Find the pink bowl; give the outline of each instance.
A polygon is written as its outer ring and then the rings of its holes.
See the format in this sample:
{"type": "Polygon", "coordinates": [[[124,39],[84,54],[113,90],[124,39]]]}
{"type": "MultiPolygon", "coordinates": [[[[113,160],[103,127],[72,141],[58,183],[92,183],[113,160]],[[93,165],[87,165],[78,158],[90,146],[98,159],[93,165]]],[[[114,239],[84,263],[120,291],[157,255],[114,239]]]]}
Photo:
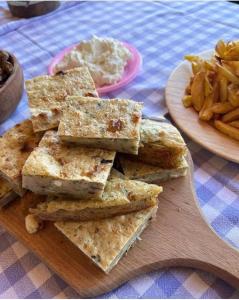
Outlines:
{"type": "MultiPolygon", "coordinates": [[[[97,88],[98,93],[102,95],[116,90],[123,87],[129,83],[135,78],[139,71],[142,63],[142,59],[140,54],[136,48],[131,45],[127,43],[123,42],[123,43],[127,49],[131,52],[132,56],[131,58],[126,65],[124,73],[121,79],[121,80],[114,84],[109,85],[97,88]]],[[[70,52],[76,45],[71,45],[73,46],[68,47],[55,56],[50,64],[48,68],[48,73],[53,76],[54,72],[55,65],[61,61],[66,53],[70,52]]]]}

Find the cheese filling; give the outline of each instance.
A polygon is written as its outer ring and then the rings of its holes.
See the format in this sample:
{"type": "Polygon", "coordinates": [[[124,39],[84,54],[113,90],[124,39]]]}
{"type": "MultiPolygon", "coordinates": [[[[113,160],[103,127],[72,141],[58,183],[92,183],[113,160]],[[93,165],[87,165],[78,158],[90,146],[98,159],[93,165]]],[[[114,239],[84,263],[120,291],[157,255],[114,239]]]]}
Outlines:
{"type": "Polygon", "coordinates": [[[56,64],[54,71],[56,72],[68,70],[77,67],[84,66],[88,67],[96,86],[98,87],[115,83],[121,79],[123,75],[125,66],[127,65],[127,61],[131,58],[131,54],[129,50],[119,41],[111,38],[102,38],[95,36],[90,40],[84,40],[81,42],[69,52],[65,54],[62,60],[57,64],[56,64]]]}

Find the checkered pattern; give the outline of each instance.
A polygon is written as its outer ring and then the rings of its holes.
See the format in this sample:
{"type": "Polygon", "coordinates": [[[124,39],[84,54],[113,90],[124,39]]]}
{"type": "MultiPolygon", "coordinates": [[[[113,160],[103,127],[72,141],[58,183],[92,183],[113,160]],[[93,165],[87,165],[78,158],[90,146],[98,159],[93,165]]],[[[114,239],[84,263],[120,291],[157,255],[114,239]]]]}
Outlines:
{"type": "MultiPolygon", "coordinates": [[[[145,114],[154,115],[166,112],[164,97],[164,88],[169,74],[182,59],[186,53],[195,53],[212,48],[218,39],[238,39],[239,5],[230,2],[194,1],[179,2],[164,1],[160,2],[135,2],[131,3],[119,2],[70,2],[62,4],[60,9],[48,15],[28,20],[12,19],[6,11],[6,5],[0,2],[0,47],[15,53],[23,67],[25,78],[29,78],[47,72],[47,67],[54,55],[67,46],[88,38],[93,34],[101,36],[109,36],[132,43],[141,52],[143,60],[143,67],[137,78],[126,87],[107,96],[112,97],[127,97],[143,101],[145,105],[145,114]]],[[[238,165],[224,160],[210,153],[191,141],[187,140],[195,165],[195,185],[200,205],[206,218],[220,236],[235,246],[239,248],[239,171],[238,165]]],[[[0,235],[0,298],[74,298],[78,296],[70,287],[51,271],[23,246],[1,228],[0,235]]],[[[239,298],[239,292],[234,289],[224,282],[208,274],[191,269],[172,269],[161,270],[141,276],[102,296],[109,298],[239,298]]],[[[5,123],[0,125],[0,134],[29,115],[25,95],[16,111],[5,123]]]]}

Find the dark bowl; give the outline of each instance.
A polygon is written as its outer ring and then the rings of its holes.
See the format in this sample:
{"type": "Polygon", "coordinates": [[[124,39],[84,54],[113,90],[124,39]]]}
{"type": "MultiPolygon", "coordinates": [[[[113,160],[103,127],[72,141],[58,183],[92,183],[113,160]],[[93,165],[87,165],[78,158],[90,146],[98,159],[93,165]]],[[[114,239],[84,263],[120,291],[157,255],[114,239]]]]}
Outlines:
{"type": "Polygon", "coordinates": [[[57,9],[60,5],[60,1],[12,1],[8,1],[8,5],[12,15],[21,18],[30,18],[32,17],[44,15],[53,11],[57,9]]]}
{"type": "Polygon", "coordinates": [[[18,104],[21,99],[23,93],[24,83],[23,71],[18,61],[15,56],[10,53],[9,54],[12,59],[13,65],[13,71],[12,73],[1,88],[0,89],[0,123],[1,123],[7,119],[15,110],[18,104]]]}

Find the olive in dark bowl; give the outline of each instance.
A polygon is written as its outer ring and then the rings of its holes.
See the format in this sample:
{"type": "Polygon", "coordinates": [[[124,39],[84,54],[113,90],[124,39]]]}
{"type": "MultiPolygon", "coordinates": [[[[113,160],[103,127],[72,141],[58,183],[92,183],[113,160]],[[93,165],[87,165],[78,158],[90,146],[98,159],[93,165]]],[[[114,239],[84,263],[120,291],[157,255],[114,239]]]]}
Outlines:
{"type": "Polygon", "coordinates": [[[18,61],[14,55],[6,51],[0,50],[0,123],[6,120],[15,110],[22,96],[24,85],[24,79],[22,69],[18,61]]]}

